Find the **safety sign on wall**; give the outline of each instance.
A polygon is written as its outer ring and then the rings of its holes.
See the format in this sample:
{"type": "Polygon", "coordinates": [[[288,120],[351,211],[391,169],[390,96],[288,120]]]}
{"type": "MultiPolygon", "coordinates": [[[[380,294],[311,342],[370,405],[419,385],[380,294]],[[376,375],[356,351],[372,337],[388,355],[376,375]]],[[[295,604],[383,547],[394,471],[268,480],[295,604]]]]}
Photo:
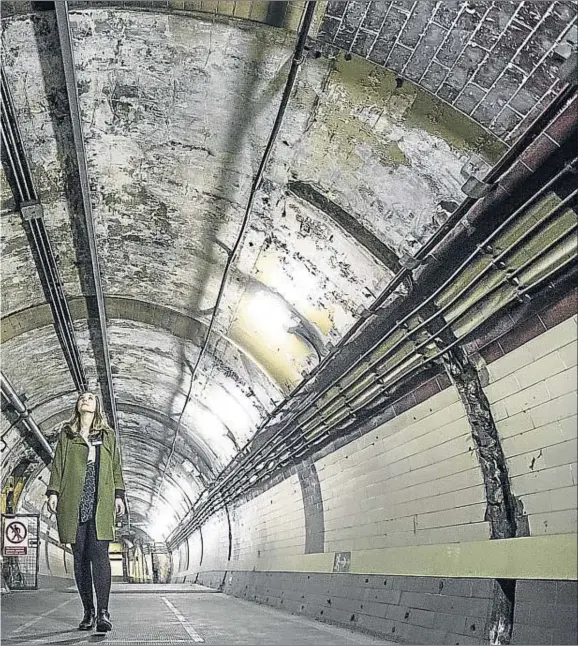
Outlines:
{"type": "Polygon", "coordinates": [[[4,524],[3,551],[3,556],[23,556],[27,555],[29,543],[27,524],[18,519],[6,519],[4,524]]]}

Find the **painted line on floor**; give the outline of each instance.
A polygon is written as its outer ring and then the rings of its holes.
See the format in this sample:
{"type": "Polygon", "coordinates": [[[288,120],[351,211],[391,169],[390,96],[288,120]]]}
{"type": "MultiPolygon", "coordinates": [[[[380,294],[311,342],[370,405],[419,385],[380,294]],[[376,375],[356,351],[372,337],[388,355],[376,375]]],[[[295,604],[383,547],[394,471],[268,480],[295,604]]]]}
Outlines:
{"type": "Polygon", "coordinates": [[[166,597],[162,596],[160,597],[173,613],[181,624],[183,628],[195,643],[204,643],[204,639],[198,634],[194,628],[180,612],[166,597]]]}
{"type": "Polygon", "coordinates": [[[39,616],[15,629],[12,633],[15,634],[19,633],[31,626],[42,620],[49,615],[55,612],[66,605],[72,602],[75,598],[71,598],[39,616]]]}

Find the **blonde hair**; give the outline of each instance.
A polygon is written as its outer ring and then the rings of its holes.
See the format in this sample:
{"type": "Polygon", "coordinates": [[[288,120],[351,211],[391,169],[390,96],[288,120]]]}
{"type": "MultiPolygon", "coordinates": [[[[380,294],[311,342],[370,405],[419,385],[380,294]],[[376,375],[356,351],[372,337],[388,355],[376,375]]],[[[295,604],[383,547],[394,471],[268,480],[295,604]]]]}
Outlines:
{"type": "Polygon", "coordinates": [[[80,413],[78,409],[78,403],[83,395],[89,392],[94,395],[96,405],[94,415],[89,434],[94,435],[100,434],[102,432],[108,432],[112,430],[108,423],[104,414],[99,396],[89,391],[80,392],[76,401],[73,415],[66,424],[74,433],[80,433],[80,413]]]}

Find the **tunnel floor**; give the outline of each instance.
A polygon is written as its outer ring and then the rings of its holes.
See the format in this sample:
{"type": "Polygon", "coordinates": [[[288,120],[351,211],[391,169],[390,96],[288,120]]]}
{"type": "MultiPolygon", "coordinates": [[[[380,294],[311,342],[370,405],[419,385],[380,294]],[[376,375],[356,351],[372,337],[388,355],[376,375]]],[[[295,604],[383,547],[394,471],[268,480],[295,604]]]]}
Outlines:
{"type": "Polygon", "coordinates": [[[114,628],[107,636],[78,631],[77,627],[82,615],[81,601],[73,588],[66,590],[43,589],[36,591],[14,592],[2,596],[2,645],[7,646],[57,645],[64,646],[104,643],[108,646],[125,645],[159,646],[177,644],[281,644],[285,646],[295,644],[335,645],[350,644],[394,644],[364,634],[325,624],[245,601],[198,586],[146,585],[126,593],[127,585],[113,584],[109,607],[114,628]]]}

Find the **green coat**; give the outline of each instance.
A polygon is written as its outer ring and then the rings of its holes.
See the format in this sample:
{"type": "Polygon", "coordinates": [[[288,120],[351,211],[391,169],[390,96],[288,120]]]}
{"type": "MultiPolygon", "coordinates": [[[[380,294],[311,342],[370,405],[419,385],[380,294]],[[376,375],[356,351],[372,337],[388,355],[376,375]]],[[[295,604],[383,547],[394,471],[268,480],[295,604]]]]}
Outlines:
{"type": "MultiPolygon", "coordinates": [[[[75,433],[67,424],[60,432],[51,468],[51,476],[47,491],[58,494],[57,519],[58,531],[61,543],[75,543],[78,525],[79,507],[85,479],[89,447],[80,435],[75,433]]],[[[115,540],[115,490],[125,490],[120,458],[120,453],[113,430],[103,430],[103,443],[100,448],[100,462],[96,512],[95,517],[97,540],[115,540]]]]}

